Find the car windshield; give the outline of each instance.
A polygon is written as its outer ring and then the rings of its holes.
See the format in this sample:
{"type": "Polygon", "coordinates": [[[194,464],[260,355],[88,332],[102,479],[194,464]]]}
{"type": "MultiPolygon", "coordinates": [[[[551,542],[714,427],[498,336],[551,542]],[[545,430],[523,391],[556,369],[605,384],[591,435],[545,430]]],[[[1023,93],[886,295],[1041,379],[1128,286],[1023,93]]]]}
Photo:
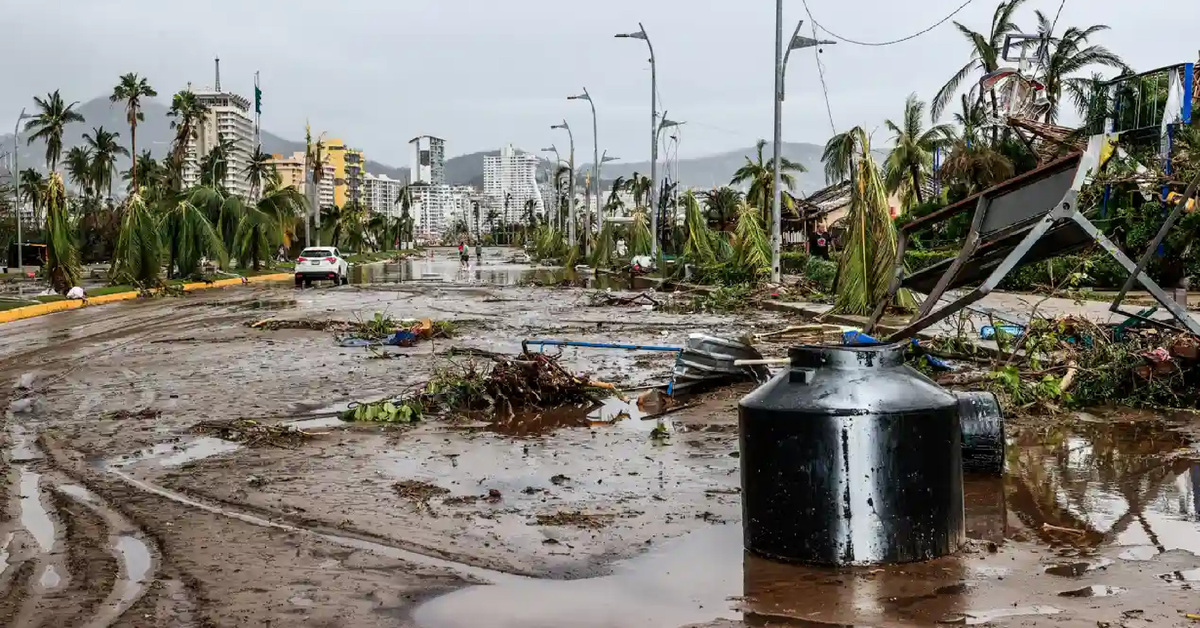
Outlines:
{"type": "Polygon", "coordinates": [[[306,249],[301,253],[300,257],[312,258],[329,257],[333,256],[332,250],[326,249],[306,249]]]}

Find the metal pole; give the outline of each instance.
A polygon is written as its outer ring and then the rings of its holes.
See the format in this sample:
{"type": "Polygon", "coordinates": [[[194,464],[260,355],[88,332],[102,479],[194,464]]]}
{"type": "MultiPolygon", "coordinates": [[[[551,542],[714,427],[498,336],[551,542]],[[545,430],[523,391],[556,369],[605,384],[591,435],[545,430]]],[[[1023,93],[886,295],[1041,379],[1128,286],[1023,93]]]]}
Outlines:
{"type": "MultiPolygon", "coordinates": [[[[14,132],[13,170],[15,202],[17,233],[17,271],[20,275],[24,276],[23,263],[23,242],[22,227],[23,217],[21,209],[19,160],[19,137],[21,120],[27,116],[23,107],[17,120],[14,132]]],[[[19,295],[21,283],[18,281],[19,295]]]]}
{"type": "MultiPolygon", "coordinates": [[[[603,213],[600,207],[600,199],[599,176],[600,159],[598,145],[598,129],[596,111],[593,101],[584,87],[584,92],[591,107],[593,122],[594,156],[593,171],[592,177],[593,181],[594,197],[596,201],[597,213],[599,217],[598,222],[601,228],[603,227],[603,213]]],[[[591,233],[591,203],[585,209],[584,252],[586,256],[588,239],[591,233]]]]}
{"type": "Polygon", "coordinates": [[[776,0],[775,49],[774,116],[773,155],[773,187],[771,244],[772,248],[772,282],[778,284],[781,280],[781,256],[780,252],[781,236],[781,207],[782,201],[781,178],[781,128],[783,65],[783,0],[776,0]]]}
{"type": "Polygon", "coordinates": [[[570,169],[568,198],[569,202],[568,213],[568,238],[572,247],[578,246],[578,242],[576,238],[575,207],[575,192],[576,184],[575,159],[574,161],[575,151],[573,137],[573,132],[567,127],[570,145],[569,164],[570,169]]]}
{"type": "Polygon", "coordinates": [[[638,23],[649,49],[652,79],[651,84],[651,175],[650,204],[652,237],[651,242],[651,256],[657,265],[658,253],[658,239],[657,176],[657,101],[656,62],[652,44],[641,22],[638,23]]]}

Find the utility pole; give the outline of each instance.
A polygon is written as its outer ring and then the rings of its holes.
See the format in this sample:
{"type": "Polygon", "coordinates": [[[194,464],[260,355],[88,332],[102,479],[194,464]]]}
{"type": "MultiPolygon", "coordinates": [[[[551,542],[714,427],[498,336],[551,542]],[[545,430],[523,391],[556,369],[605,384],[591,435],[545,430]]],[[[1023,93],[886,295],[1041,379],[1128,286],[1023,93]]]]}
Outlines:
{"type": "MultiPolygon", "coordinates": [[[[600,160],[598,144],[598,133],[596,109],[593,100],[585,87],[581,95],[567,97],[570,100],[585,100],[590,104],[593,121],[593,134],[594,146],[593,165],[591,177],[591,184],[595,186],[595,197],[597,201],[597,213],[601,215],[600,227],[603,227],[603,215],[599,210],[599,200],[600,196],[599,183],[599,172],[600,160]]],[[[584,207],[584,239],[583,252],[585,257],[588,252],[588,242],[591,231],[591,206],[589,198],[584,207]]]]}
{"type": "Polygon", "coordinates": [[[576,185],[575,176],[574,145],[573,134],[565,118],[561,124],[552,125],[551,129],[565,129],[568,133],[570,145],[569,154],[569,166],[570,172],[568,186],[568,239],[572,247],[578,246],[576,235],[575,212],[575,189],[576,185]]]}
{"type": "MultiPolygon", "coordinates": [[[[17,269],[19,274],[24,275],[23,262],[23,233],[22,229],[23,217],[21,209],[19,155],[19,142],[21,121],[34,116],[25,113],[25,109],[23,107],[17,119],[14,131],[13,167],[12,172],[14,183],[14,188],[17,236],[17,269]]],[[[22,283],[18,281],[18,294],[22,292],[22,283]]]]}
{"type": "Polygon", "coordinates": [[[804,20],[798,23],[785,53],[783,39],[783,0],[776,0],[775,92],[774,97],[773,171],[772,230],[771,236],[772,260],[771,272],[772,282],[777,284],[781,282],[781,235],[782,205],[781,172],[782,132],[781,127],[782,105],[784,98],[784,79],[787,60],[792,50],[836,43],[828,40],[818,40],[798,35],[804,20]]]}

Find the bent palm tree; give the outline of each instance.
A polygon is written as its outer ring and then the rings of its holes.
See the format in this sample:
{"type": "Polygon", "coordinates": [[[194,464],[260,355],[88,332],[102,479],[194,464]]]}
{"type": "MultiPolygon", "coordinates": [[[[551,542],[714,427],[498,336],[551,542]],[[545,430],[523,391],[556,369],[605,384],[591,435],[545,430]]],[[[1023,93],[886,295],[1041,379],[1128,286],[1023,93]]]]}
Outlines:
{"type": "MultiPolygon", "coordinates": [[[[837,158],[848,158],[848,162],[837,165],[846,167],[851,189],[851,203],[845,222],[847,226],[845,249],[839,259],[836,290],[835,312],[864,316],[872,312],[876,303],[886,296],[897,255],[897,237],[894,223],[889,213],[886,190],[877,165],[872,157],[869,135],[860,127],[856,127],[839,136],[837,158]]],[[[910,299],[905,292],[900,298],[906,301],[910,299]]]]}
{"type": "Polygon", "coordinates": [[[968,195],[990,187],[1014,176],[1014,165],[1009,159],[985,143],[973,142],[961,137],[954,143],[942,168],[942,175],[948,180],[963,186],[968,195]]]}
{"type": "Polygon", "coordinates": [[[212,225],[202,211],[186,199],[168,201],[168,206],[162,217],[162,232],[164,252],[166,253],[168,270],[171,277],[185,277],[198,274],[201,259],[205,257],[216,258],[222,267],[228,264],[228,255],[224,245],[212,225]]]}
{"type": "MultiPolygon", "coordinates": [[[[1007,0],[1001,2],[995,9],[990,29],[986,35],[972,30],[956,21],[953,23],[970,44],[971,52],[968,62],[952,76],[934,97],[931,106],[931,118],[937,121],[961,85],[968,77],[977,74],[981,76],[999,69],[1005,39],[1008,34],[1019,32],[1019,28],[1012,20],[1013,13],[1028,0],[1007,0]]],[[[992,102],[995,107],[995,94],[991,93],[992,102]]]]}
{"type": "Polygon", "coordinates": [[[118,143],[119,133],[108,132],[102,126],[94,129],[91,135],[84,133],[83,138],[92,152],[93,160],[92,164],[95,189],[98,195],[101,190],[107,190],[111,199],[112,193],[113,174],[116,169],[116,159],[118,155],[129,156],[130,152],[118,143]]]}
{"type": "Polygon", "coordinates": [[[45,270],[53,289],[61,295],[80,283],[79,253],[76,244],[76,239],[70,216],[68,215],[65,188],[61,175],[52,171],[47,182],[44,202],[47,216],[46,221],[48,257],[45,270]]]}
{"type": "Polygon", "coordinates": [[[740,192],[733,188],[725,186],[704,192],[702,195],[705,200],[705,207],[708,220],[716,223],[718,232],[724,232],[728,230],[728,226],[737,220],[742,202],[742,196],[740,192]]]}
{"type": "MultiPolygon", "coordinates": [[[[755,161],[748,156],[745,157],[745,164],[734,173],[731,184],[749,184],[746,196],[747,202],[759,208],[765,218],[770,213],[774,195],[774,158],[764,162],[763,151],[767,141],[759,139],[756,146],[757,152],[755,161]]],[[[803,165],[781,156],[780,165],[781,174],[780,179],[783,186],[789,191],[795,188],[795,178],[793,174],[807,171],[803,165]]],[[[794,211],[794,207],[789,195],[782,195],[782,208],[789,211],[794,211]]]]}
{"type": "Polygon", "coordinates": [[[267,184],[277,176],[272,154],[263,152],[262,146],[256,146],[247,165],[243,170],[244,175],[251,186],[252,197],[257,197],[267,184]]]}
{"type": "Polygon", "coordinates": [[[159,276],[162,266],[162,244],[156,219],[138,193],[134,192],[126,201],[110,272],[113,284],[130,284],[144,286],[152,286],[159,284],[159,276]]]}
{"type": "Polygon", "coordinates": [[[45,158],[48,172],[55,170],[62,152],[62,138],[67,124],[74,122],[85,122],[84,117],[73,109],[78,102],[66,104],[61,97],[59,91],[55,90],[44,99],[35,96],[34,100],[39,112],[26,123],[25,131],[34,131],[27,139],[27,146],[39,140],[46,142],[45,158]]]}
{"type": "MultiPolygon", "coordinates": [[[[157,96],[157,92],[151,87],[146,79],[139,76],[135,73],[128,73],[121,76],[110,97],[110,102],[115,103],[125,101],[126,120],[130,128],[131,145],[129,155],[137,155],[136,146],[136,131],[138,122],[145,120],[141,105],[142,97],[151,98],[157,96]]],[[[135,159],[131,164],[131,180],[134,186],[134,192],[140,192],[140,187],[137,172],[139,165],[135,159]]]]}
{"type": "Polygon", "coordinates": [[[915,196],[917,203],[924,203],[922,187],[932,165],[934,151],[948,143],[953,130],[947,125],[937,125],[927,130],[923,128],[923,121],[925,104],[913,93],[908,96],[905,105],[904,115],[899,125],[889,119],[885,121],[886,126],[895,133],[894,146],[886,159],[885,166],[887,174],[886,189],[890,192],[896,192],[902,187],[905,176],[910,179],[911,191],[915,196]]]}

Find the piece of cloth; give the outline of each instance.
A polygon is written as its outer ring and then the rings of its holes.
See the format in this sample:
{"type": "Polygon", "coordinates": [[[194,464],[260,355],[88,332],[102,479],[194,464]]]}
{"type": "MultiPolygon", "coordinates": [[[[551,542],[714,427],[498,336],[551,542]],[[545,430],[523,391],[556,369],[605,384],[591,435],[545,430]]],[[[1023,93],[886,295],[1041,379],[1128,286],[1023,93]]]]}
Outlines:
{"type": "Polygon", "coordinates": [[[72,299],[81,300],[85,298],[85,292],[80,286],[76,286],[71,288],[68,292],[66,296],[67,299],[72,299]]]}

